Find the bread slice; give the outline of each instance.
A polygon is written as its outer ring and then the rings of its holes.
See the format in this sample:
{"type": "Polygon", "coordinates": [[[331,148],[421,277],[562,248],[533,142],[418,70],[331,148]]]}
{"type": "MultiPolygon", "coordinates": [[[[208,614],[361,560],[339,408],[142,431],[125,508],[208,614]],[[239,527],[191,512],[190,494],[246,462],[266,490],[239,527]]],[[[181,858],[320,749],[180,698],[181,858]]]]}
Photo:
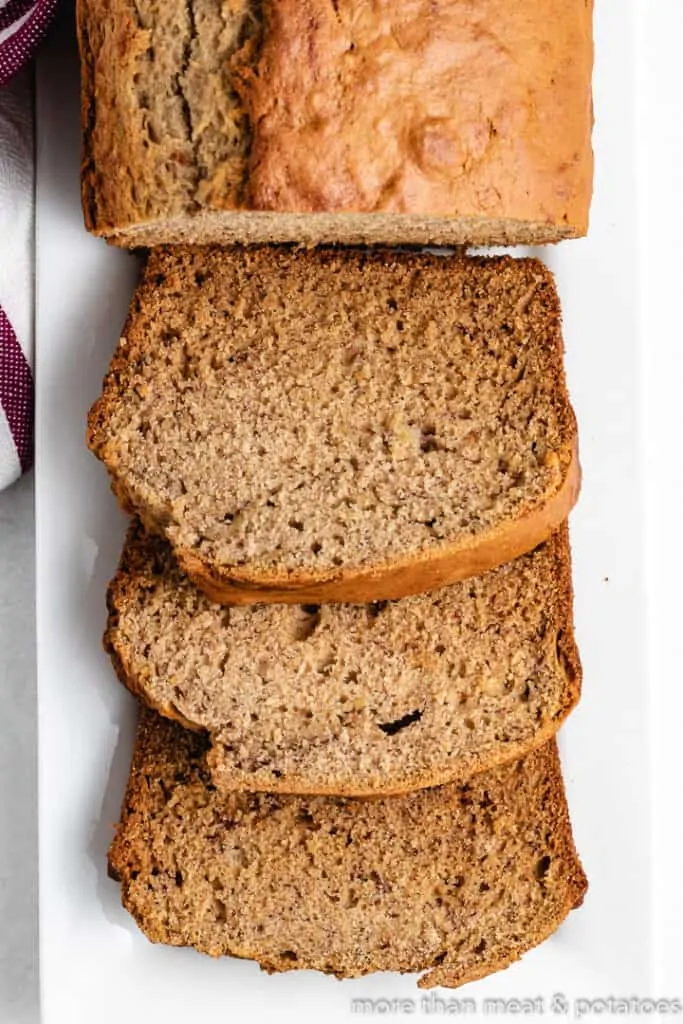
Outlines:
{"type": "Polygon", "coordinates": [[[89,416],[89,445],[107,467],[123,505],[138,512],[149,530],[168,537],[185,572],[215,600],[230,603],[388,600],[428,590],[483,572],[534,548],[565,520],[579,489],[576,424],[565,386],[559,303],[552,275],[538,260],[473,259],[393,252],[192,248],[152,251],[100,398],[89,416]]]}
{"type": "Polygon", "coordinates": [[[214,783],[221,789],[359,795],[405,792],[469,776],[522,756],[551,737],[579,698],[580,666],[573,635],[569,544],[566,527],[532,553],[473,580],[399,602],[362,605],[224,607],[210,602],[179,572],[164,541],[146,537],[139,524],[133,525],[108,596],[110,614],[105,642],[121,680],[148,705],[190,727],[209,730],[213,744],[208,757],[214,783]]]}
{"type": "Polygon", "coordinates": [[[592,186],[592,0],[480,0],[476,4],[427,0],[229,0],[78,0],[78,20],[82,67],[84,163],[81,182],[87,228],[122,245],[257,242],[425,244],[540,244],[585,234],[592,186]]]}
{"type": "Polygon", "coordinates": [[[255,959],[268,972],[310,968],[346,978],[377,971],[424,972],[419,987],[458,986],[505,967],[550,935],[583,898],[587,884],[573,842],[555,742],[519,762],[475,778],[469,785],[437,788],[402,797],[362,801],[334,798],[246,794],[218,795],[209,779],[203,737],[143,710],[121,821],[109,854],[110,873],[122,883],[123,903],[150,941],[195,948],[204,953],[255,959]]]}

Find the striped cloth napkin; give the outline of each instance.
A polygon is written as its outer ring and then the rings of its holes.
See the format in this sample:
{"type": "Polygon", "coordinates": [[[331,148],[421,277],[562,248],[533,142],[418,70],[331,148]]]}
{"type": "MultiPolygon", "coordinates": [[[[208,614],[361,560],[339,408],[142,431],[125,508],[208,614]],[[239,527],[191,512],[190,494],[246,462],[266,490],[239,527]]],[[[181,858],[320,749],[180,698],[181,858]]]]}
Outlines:
{"type": "Polygon", "coordinates": [[[33,443],[33,382],[32,378],[33,340],[34,233],[33,226],[34,158],[31,83],[27,75],[14,76],[28,60],[47,26],[58,0],[0,0],[0,489],[7,486],[31,465],[33,443]]]}

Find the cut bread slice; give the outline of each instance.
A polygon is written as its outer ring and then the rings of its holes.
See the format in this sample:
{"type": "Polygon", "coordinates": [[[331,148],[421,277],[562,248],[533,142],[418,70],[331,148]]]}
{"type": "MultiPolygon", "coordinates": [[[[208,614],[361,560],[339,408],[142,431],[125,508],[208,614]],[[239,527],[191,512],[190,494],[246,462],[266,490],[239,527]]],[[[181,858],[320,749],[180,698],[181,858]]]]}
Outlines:
{"type": "Polygon", "coordinates": [[[255,959],[267,972],[314,969],[346,978],[377,971],[426,972],[419,981],[420,987],[457,986],[504,968],[549,936],[583,899],[587,883],[574,847],[555,741],[523,760],[473,779],[469,785],[440,787],[401,797],[361,801],[338,798],[216,793],[207,770],[204,739],[146,710],[142,715],[121,821],[109,854],[110,874],[121,882],[123,903],[150,941],[192,947],[204,953],[255,959]]]}
{"type": "Polygon", "coordinates": [[[219,789],[360,795],[404,792],[459,779],[519,757],[552,737],[579,697],[580,665],[573,635],[570,554],[566,527],[536,550],[483,576],[404,601],[361,605],[224,607],[210,602],[178,571],[166,542],[146,537],[139,524],[133,524],[108,598],[110,614],[105,643],[121,680],[148,705],[190,727],[208,730],[213,744],[207,759],[219,789]]]}
{"type": "Polygon", "coordinates": [[[168,537],[185,572],[215,600],[229,603],[385,600],[425,591],[486,571],[536,547],[566,518],[580,488],[576,425],[565,385],[559,303],[552,276],[538,260],[473,259],[404,253],[348,251],[226,250],[194,249],[153,251],[99,400],[89,418],[89,445],[106,465],[123,506],[138,512],[148,530],[168,537]]]}

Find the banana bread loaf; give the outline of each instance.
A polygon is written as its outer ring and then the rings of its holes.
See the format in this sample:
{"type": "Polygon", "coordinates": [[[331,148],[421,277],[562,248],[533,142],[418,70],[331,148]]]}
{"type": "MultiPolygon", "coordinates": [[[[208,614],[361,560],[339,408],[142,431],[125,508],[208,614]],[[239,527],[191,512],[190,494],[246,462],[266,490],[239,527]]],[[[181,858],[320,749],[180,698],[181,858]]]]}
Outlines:
{"type": "Polygon", "coordinates": [[[592,186],[592,0],[480,0],[475,4],[452,0],[181,0],[78,0],[83,102],[83,204],[88,228],[124,246],[148,246],[162,243],[303,242],[537,244],[585,234],[592,186]]]}

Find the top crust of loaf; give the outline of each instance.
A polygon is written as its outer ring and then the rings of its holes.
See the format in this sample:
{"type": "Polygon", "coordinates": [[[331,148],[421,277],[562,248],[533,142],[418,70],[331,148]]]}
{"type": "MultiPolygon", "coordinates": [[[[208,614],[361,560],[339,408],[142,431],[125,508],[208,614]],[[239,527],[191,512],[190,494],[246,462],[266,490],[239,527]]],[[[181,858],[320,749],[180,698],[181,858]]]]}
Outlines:
{"type": "Polygon", "coordinates": [[[83,157],[83,203],[88,229],[123,245],[270,241],[441,244],[537,244],[586,234],[592,185],[592,0],[484,0],[474,6],[454,0],[379,0],[371,5],[362,0],[234,0],[228,5],[208,0],[77,0],[82,63],[83,157]]]}
{"type": "Polygon", "coordinates": [[[564,521],[579,493],[576,424],[566,391],[558,298],[551,275],[539,261],[504,258],[471,260],[401,253],[221,249],[154,250],[99,400],[89,416],[89,445],[106,464],[124,506],[138,512],[148,530],[168,537],[184,570],[211,598],[229,603],[355,601],[395,598],[432,589],[490,569],[536,547],[564,521]]]}
{"type": "Polygon", "coordinates": [[[556,747],[554,741],[522,761],[480,776],[465,786],[446,786],[401,797],[366,801],[244,793],[225,796],[214,792],[207,769],[203,739],[143,710],[119,828],[109,854],[110,872],[122,883],[123,903],[151,941],[193,946],[203,953],[253,958],[268,972],[310,968],[348,978],[380,970],[426,972],[418,983],[421,988],[461,985],[507,966],[553,932],[586,892],[586,880],[574,846],[556,747]]]}
{"type": "Polygon", "coordinates": [[[264,47],[254,70],[239,67],[238,91],[242,92],[255,129],[249,186],[252,205],[258,209],[317,212],[327,210],[499,217],[572,225],[577,232],[585,232],[592,169],[590,143],[591,6],[583,1],[547,0],[509,4],[508,0],[480,0],[476,5],[428,0],[380,0],[370,5],[364,0],[284,0],[268,5],[264,47]]]}

